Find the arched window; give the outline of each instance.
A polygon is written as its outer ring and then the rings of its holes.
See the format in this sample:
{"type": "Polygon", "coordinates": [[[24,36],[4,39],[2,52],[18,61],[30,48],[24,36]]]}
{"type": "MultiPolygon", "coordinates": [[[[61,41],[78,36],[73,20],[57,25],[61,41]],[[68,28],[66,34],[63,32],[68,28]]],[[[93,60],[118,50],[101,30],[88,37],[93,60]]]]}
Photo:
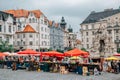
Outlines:
{"type": "Polygon", "coordinates": [[[30,17],[29,22],[30,24],[32,21],[30,17]]]}
{"type": "Polygon", "coordinates": [[[32,22],[35,23],[35,19],[33,18],[32,17],[32,22]]]}

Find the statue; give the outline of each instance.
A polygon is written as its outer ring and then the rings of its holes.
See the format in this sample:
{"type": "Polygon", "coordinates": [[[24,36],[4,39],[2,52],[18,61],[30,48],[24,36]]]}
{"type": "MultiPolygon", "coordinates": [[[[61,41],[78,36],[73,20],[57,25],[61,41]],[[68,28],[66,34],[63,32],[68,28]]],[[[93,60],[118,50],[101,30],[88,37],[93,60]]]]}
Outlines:
{"type": "Polygon", "coordinates": [[[100,43],[99,52],[104,52],[105,48],[105,45],[104,40],[100,40],[100,43]]]}

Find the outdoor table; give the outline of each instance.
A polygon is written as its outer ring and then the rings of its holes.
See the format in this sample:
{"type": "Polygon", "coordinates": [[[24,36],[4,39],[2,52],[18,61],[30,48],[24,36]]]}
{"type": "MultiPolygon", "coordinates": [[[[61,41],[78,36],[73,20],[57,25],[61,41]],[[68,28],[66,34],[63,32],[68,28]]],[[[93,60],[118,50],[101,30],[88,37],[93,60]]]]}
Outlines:
{"type": "Polygon", "coordinates": [[[98,70],[99,72],[100,70],[100,68],[98,64],[90,64],[82,63],[80,64],[79,64],[77,68],[77,72],[78,74],[82,74],[83,73],[82,70],[83,67],[87,67],[88,68],[88,72],[91,72],[89,73],[94,74],[94,70],[95,66],[98,70]]]}

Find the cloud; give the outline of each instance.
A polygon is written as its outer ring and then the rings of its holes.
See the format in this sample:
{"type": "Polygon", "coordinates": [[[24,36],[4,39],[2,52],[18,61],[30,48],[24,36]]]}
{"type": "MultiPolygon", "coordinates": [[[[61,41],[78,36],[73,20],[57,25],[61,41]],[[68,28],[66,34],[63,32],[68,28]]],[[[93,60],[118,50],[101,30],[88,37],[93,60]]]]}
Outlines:
{"type": "Polygon", "coordinates": [[[62,16],[64,16],[66,20],[66,22],[72,26],[75,30],[73,31],[79,31],[80,26],[79,24],[89,15],[91,11],[100,11],[98,12],[102,11],[107,8],[118,8],[119,6],[120,0],[108,0],[110,1],[106,0],[0,0],[0,10],[13,9],[26,9],[30,10],[35,9],[40,9],[48,18],[49,19],[54,20],[58,22],[60,21],[62,16]]]}

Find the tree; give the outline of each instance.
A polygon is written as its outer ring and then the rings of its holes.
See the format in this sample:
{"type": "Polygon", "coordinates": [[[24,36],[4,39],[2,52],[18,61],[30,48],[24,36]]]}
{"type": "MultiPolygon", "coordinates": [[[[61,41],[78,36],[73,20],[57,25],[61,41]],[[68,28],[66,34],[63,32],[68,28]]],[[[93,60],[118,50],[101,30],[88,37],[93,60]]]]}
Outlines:
{"type": "Polygon", "coordinates": [[[0,41],[0,51],[2,52],[9,51],[7,52],[12,52],[14,50],[13,45],[9,45],[8,41],[0,41]]]}
{"type": "Polygon", "coordinates": [[[88,51],[84,48],[81,48],[81,50],[86,51],[88,51]]]}
{"type": "Polygon", "coordinates": [[[118,48],[117,51],[117,53],[120,53],[120,48],[118,48]]]}
{"type": "Polygon", "coordinates": [[[64,53],[64,50],[58,49],[56,50],[59,52],[64,53]]]}

